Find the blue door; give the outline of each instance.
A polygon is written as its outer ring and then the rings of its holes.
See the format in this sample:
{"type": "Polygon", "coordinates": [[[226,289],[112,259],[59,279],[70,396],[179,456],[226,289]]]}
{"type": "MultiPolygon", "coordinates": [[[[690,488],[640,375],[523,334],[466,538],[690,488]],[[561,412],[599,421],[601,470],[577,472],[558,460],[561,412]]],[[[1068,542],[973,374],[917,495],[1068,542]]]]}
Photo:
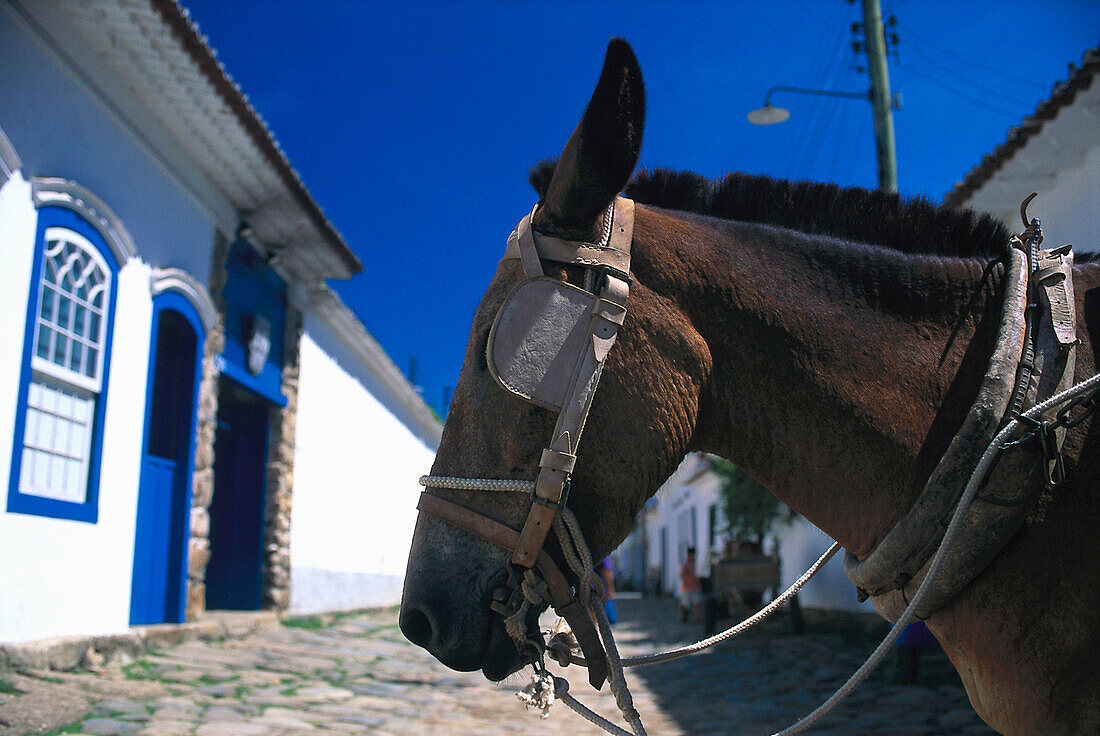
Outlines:
{"type": "Polygon", "coordinates": [[[201,360],[201,325],[186,300],[171,291],[158,297],[154,303],[153,354],[146,403],[147,411],[136,526],[130,617],[130,625],[178,622],[185,620],[186,578],[196,408],[201,360]]]}
{"type": "Polygon", "coordinates": [[[219,391],[218,419],[215,445],[214,494],[210,509],[210,558],[206,571],[206,608],[213,610],[259,610],[262,604],[263,545],[268,425],[273,404],[223,374],[219,391]]]}

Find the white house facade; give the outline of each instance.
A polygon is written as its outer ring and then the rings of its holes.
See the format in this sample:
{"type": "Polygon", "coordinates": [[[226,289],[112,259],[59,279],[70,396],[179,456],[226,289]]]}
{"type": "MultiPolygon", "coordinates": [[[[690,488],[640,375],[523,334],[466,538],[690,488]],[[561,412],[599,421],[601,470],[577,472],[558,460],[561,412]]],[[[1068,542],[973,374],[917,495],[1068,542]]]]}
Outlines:
{"type": "Polygon", "coordinates": [[[179,5],[171,0],[0,0],[0,366],[0,642],[123,631],[130,625],[192,620],[208,608],[312,611],[395,603],[415,514],[416,476],[430,465],[441,423],[323,280],[354,276],[361,265],[303,185],[272,136],[179,5]]]}

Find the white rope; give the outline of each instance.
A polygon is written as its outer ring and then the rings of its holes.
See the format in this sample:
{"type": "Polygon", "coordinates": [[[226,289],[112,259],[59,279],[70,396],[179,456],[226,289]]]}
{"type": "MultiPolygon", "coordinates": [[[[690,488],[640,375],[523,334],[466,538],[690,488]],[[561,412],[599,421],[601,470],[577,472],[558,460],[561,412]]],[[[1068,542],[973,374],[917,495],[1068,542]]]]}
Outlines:
{"type": "Polygon", "coordinates": [[[525,480],[495,479],[484,479],[426,475],[419,478],[419,484],[425,487],[435,487],[459,490],[472,490],[518,492],[533,492],[536,482],[525,480]]]}
{"type": "Polygon", "coordinates": [[[634,656],[623,660],[623,667],[641,666],[669,661],[693,654],[733,638],[754,626],[776,611],[798,592],[842,547],[835,541],[826,552],[799,578],[787,589],[764,608],[748,618],[718,634],[689,645],[663,652],[634,656]]]}
{"type": "MultiPolygon", "coordinates": [[[[802,719],[771,736],[795,736],[813,727],[851,693],[883,660],[905,627],[916,618],[914,612],[928,595],[945,561],[947,551],[961,531],[963,518],[1001,449],[1026,424],[1017,417],[1000,430],[979,460],[954,511],[948,527],[917,591],[888,634],[864,663],[832,696],[802,719]]],[[[568,682],[562,678],[554,678],[556,696],[578,714],[615,736],[644,736],[645,732],[628,690],[610,625],[602,606],[589,600],[589,607],[596,618],[608,657],[610,674],[609,681],[618,706],[634,731],[633,735],[588,709],[568,693],[568,682]]],[[[567,534],[559,533],[559,542],[571,566],[583,582],[591,576],[591,556],[575,518],[567,508],[561,514],[567,534]]],[[[779,606],[771,606],[725,632],[679,650],[630,658],[635,666],[663,661],[696,652],[732,637],[757,623],[779,606]]],[[[425,476],[420,479],[421,485],[475,490],[526,491],[533,488],[534,482],[425,476]]],[[[1053,407],[1065,403],[1100,384],[1100,373],[1025,411],[1021,418],[1034,420],[1053,407]]],[[[839,548],[839,544],[835,543],[796,583],[800,588],[839,548]]],[[[793,594],[798,589],[793,585],[782,595],[793,594]]]]}
{"type": "MultiPolygon", "coordinates": [[[[960,499],[943,538],[916,593],[889,633],[864,664],[824,703],[798,722],[771,736],[792,736],[804,732],[818,722],[855,689],[883,659],[906,625],[915,618],[914,612],[927,596],[942,567],[948,549],[960,532],[962,519],[1003,446],[1025,424],[1019,419],[1014,419],[997,434],[978,462],[960,499]]],[[[1090,389],[1100,382],[1100,373],[1032,408],[1022,415],[1029,419],[1036,419],[1050,408],[1066,402],[1090,389]]]]}

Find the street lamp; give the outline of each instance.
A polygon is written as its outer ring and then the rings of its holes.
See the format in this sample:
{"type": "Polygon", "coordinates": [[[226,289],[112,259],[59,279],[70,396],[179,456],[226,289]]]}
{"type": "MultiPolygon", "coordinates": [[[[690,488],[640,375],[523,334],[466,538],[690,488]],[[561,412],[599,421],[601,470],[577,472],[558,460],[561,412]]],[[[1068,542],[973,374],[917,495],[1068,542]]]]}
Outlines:
{"type": "Polygon", "coordinates": [[[773,106],[771,102],[772,94],[776,92],[787,92],[849,98],[871,100],[870,93],[853,93],[783,86],[774,86],[767,91],[764,106],[751,111],[746,115],[749,122],[756,125],[771,125],[786,121],[790,116],[790,111],[784,108],[773,106]]]}
{"type": "MultiPolygon", "coordinates": [[[[776,92],[785,92],[865,100],[874,103],[873,92],[856,93],[783,86],[774,86],[767,91],[763,107],[755,109],[746,114],[748,121],[755,125],[771,125],[783,122],[790,118],[790,111],[784,108],[771,105],[772,94],[776,92]]],[[[894,151],[892,136],[892,125],[889,129],[889,141],[878,144],[880,189],[897,192],[896,175],[896,164],[893,159],[894,151]]],[[[889,108],[901,109],[901,96],[895,92],[891,97],[889,108]]],[[[876,138],[878,133],[876,126],[876,138]]]]}

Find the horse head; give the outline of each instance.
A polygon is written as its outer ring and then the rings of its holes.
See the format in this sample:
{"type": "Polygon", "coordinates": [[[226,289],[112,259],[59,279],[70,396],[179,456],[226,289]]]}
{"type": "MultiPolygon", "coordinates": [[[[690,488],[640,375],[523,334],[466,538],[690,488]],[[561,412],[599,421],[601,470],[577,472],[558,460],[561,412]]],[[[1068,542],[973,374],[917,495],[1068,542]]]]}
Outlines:
{"type": "MultiPolygon", "coordinates": [[[[567,502],[597,560],[610,552],[629,532],[638,511],[687,451],[709,365],[705,343],[673,302],[653,292],[632,268],[627,309],[615,348],[607,355],[577,453],[567,502]]],[[[403,634],[455,670],[482,670],[490,680],[501,680],[530,661],[507,635],[502,617],[489,610],[493,593],[508,575],[512,552],[448,521],[422,512],[417,522],[408,565],[400,618],[403,634]]],[[[546,166],[531,176],[541,198],[530,218],[530,228],[544,236],[599,244],[616,196],[627,183],[638,160],[644,117],[644,90],[639,67],[629,44],[617,39],[610,42],[601,76],[583,117],[550,173],[546,166]]],[[[520,259],[504,259],[500,265],[475,314],[462,369],[431,475],[483,479],[535,479],[558,420],[558,413],[506,391],[495,376],[487,348],[495,319],[515,287],[528,279],[520,259]]],[[[512,529],[521,529],[532,505],[532,495],[432,488],[431,493],[512,529]]],[[[546,277],[591,292],[593,280],[585,266],[541,260],[546,277]]],[[[543,550],[566,571],[558,541],[550,533],[543,550]]],[[[634,234],[635,250],[646,236],[646,213],[639,207],[634,234]]],[[[529,610],[525,626],[534,631],[539,609],[529,610]]]]}

